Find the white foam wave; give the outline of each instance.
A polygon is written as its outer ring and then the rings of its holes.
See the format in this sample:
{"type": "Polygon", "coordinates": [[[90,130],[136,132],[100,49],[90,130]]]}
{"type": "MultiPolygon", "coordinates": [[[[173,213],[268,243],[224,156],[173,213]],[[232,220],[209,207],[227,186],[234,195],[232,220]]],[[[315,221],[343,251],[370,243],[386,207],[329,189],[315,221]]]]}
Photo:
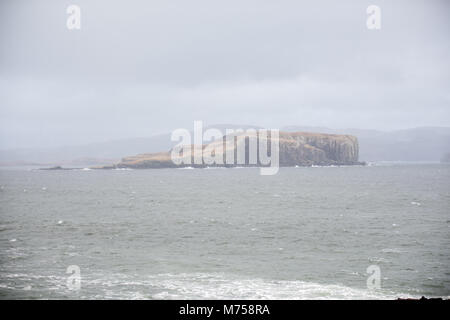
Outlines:
{"type": "MultiPolygon", "coordinates": [[[[292,281],[255,278],[251,279],[222,274],[199,273],[161,274],[146,276],[141,276],[122,274],[102,274],[83,276],[82,286],[89,289],[92,293],[82,298],[107,299],[228,299],[232,300],[239,299],[272,299],[276,300],[285,299],[339,299],[343,300],[350,299],[395,299],[399,297],[413,297],[409,294],[396,294],[388,291],[353,288],[335,284],[321,284],[296,280],[292,281]]],[[[70,298],[73,293],[67,288],[66,277],[60,276],[17,274],[3,275],[4,285],[11,289],[18,290],[24,290],[24,284],[16,285],[21,280],[30,286],[35,287],[35,281],[40,286],[46,288],[54,293],[58,292],[70,298]]]]}
{"type": "Polygon", "coordinates": [[[162,274],[150,277],[149,283],[154,287],[159,289],[160,292],[152,295],[153,299],[394,299],[400,296],[389,292],[374,291],[367,289],[352,288],[340,285],[327,285],[309,282],[299,281],[256,279],[246,279],[238,278],[216,274],[203,274],[162,274]]]}
{"type": "Polygon", "coordinates": [[[403,253],[403,251],[397,248],[385,248],[381,250],[383,253],[403,253]]]}

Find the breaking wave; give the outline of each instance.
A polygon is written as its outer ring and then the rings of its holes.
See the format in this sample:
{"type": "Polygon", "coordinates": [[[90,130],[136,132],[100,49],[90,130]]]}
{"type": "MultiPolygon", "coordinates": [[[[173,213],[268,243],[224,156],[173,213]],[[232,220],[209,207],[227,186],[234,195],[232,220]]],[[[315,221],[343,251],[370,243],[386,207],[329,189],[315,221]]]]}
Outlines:
{"type": "Polygon", "coordinates": [[[257,279],[246,279],[227,276],[220,274],[198,274],[161,274],[150,278],[148,283],[162,291],[155,294],[151,298],[158,299],[273,299],[277,300],[282,299],[394,299],[400,296],[392,293],[353,288],[339,285],[327,285],[302,281],[257,279]]]}
{"type": "MultiPolygon", "coordinates": [[[[159,274],[147,276],[134,276],[123,274],[114,274],[83,277],[81,283],[82,289],[78,298],[87,299],[228,299],[232,300],[241,299],[271,299],[275,300],[286,299],[336,299],[340,300],[353,299],[393,299],[406,296],[411,297],[411,295],[396,294],[388,291],[353,288],[341,285],[329,284],[323,284],[301,281],[261,279],[262,278],[248,279],[222,274],[200,273],[183,273],[179,274],[159,274]],[[87,291],[92,293],[86,295],[87,291]]],[[[8,280],[18,280],[10,278],[27,278],[31,282],[39,280],[41,289],[47,287],[56,294],[69,297],[74,293],[66,289],[66,277],[42,276],[27,276],[23,274],[9,275],[8,280]]],[[[16,288],[4,284],[3,289],[14,289],[20,291],[27,291],[26,296],[32,296],[35,285],[33,284],[27,287],[16,288]]]]}

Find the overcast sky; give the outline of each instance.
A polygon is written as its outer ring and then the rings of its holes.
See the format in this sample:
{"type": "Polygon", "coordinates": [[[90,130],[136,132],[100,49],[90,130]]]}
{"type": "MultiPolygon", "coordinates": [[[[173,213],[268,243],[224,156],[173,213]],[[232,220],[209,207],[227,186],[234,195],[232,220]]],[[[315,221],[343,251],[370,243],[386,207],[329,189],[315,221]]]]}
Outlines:
{"type": "Polygon", "coordinates": [[[386,130],[426,126],[450,126],[450,63],[449,54],[450,24],[450,1],[403,1],[357,0],[353,1],[177,0],[124,1],[98,0],[1,0],[0,5],[0,148],[56,146],[147,136],[181,127],[192,129],[194,120],[203,120],[206,124],[225,123],[258,125],[275,128],[288,125],[325,126],[333,128],[365,128],[386,130]],[[81,7],[81,30],[68,30],[66,9],[71,3],[81,7]],[[368,30],[366,7],[376,3],[381,9],[381,30],[368,30]]]}

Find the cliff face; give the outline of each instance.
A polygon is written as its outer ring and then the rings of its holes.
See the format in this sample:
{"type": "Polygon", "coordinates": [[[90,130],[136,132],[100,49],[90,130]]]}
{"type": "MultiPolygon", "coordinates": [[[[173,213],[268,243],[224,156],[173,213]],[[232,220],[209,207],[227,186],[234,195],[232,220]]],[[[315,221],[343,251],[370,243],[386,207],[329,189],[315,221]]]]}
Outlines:
{"type": "MultiPolygon", "coordinates": [[[[349,135],[321,134],[316,133],[294,132],[279,132],[279,162],[280,166],[294,166],[331,165],[352,165],[361,164],[358,160],[358,156],[359,148],[357,138],[349,135]]],[[[201,167],[208,166],[204,163],[195,165],[187,164],[176,165],[171,158],[171,152],[165,152],[144,154],[123,158],[121,162],[114,167],[123,168],[167,168],[191,166],[196,167],[201,167]]],[[[212,146],[223,143],[223,150],[226,150],[224,141],[216,141],[207,145],[199,146],[191,146],[192,151],[197,148],[205,150],[212,146]]],[[[249,165],[248,158],[249,141],[255,138],[257,143],[259,138],[257,135],[249,135],[246,141],[245,150],[247,160],[245,165],[249,165]]],[[[243,164],[231,164],[226,162],[225,151],[220,155],[213,154],[222,158],[226,164],[221,166],[234,166],[243,164]]],[[[238,148],[238,139],[234,145],[234,149],[238,148]]],[[[267,141],[270,149],[270,137],[267,141]]],[[[259,165],[259,156],[257,162],[259,165]]]]}
{"type": "Polygon", "coordinates": [[[358,157],[359,148],[357,138],[353,136],[347,135],[319,134],[310,133],[297,132],[293,133],[280,133],[280,165],[284,166],[303,165],[301,166],[316,165],[348,165],[359,164],[358,157]]]}

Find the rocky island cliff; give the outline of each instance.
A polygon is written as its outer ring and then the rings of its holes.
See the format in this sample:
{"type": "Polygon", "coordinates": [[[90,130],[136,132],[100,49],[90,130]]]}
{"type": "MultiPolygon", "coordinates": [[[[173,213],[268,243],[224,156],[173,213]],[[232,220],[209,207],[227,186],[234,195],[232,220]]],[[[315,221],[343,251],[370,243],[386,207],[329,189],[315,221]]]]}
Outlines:
{"type": "MultiPolygon", "coordinates": [[[[349,135],[328,134],[299,132],[279,132],[279,165],[283,167],[292,166],[311,166],[316,165],[320,166],[339,165],[358,165],[365,164],[358,161],[359,147],[357,137],[349,135]]],[[[211,166],[203,161],[201,164],[177,164],[172,161],[171,154],[171,150],[164,152],[140,154],[123,158],[121,162],[112,166],[103,167],[106,169],[111,168],[133,168],[137,169],[154,168],[200,167],[211,166]]],[[[218,144],[223,143],[222,155],[214,154],[214,156],[223,157],[225,163],[225,154],[227,149],[224,136],[223,141],[219,140],[199,146],[191,145],[192,155],[194,154],[194,149],[206,150],[218,144]]],[[[238,166],[256,166],[249,164],[248,160],[249,140],[254,139],[260,139],[259,135],[251,135],[245,134],[246,138],[240,140],[242,144],[245,143],[246,162],[238,166]]],[[[234,142],[234,154],[239,146],[239,140],[236,138],[234,142]]],[[[214,164],[213,166],[223,166],[232,167],[237,165],[228,163],[226,164],[214,164]]],[[[269,152],[270,152],[270,135],[267,139],[269,152]]],[[[256,165],[260,165],[259,157],[256,165]]],[[[240,136],[237,133],[235,137],[240,136]]]]}

